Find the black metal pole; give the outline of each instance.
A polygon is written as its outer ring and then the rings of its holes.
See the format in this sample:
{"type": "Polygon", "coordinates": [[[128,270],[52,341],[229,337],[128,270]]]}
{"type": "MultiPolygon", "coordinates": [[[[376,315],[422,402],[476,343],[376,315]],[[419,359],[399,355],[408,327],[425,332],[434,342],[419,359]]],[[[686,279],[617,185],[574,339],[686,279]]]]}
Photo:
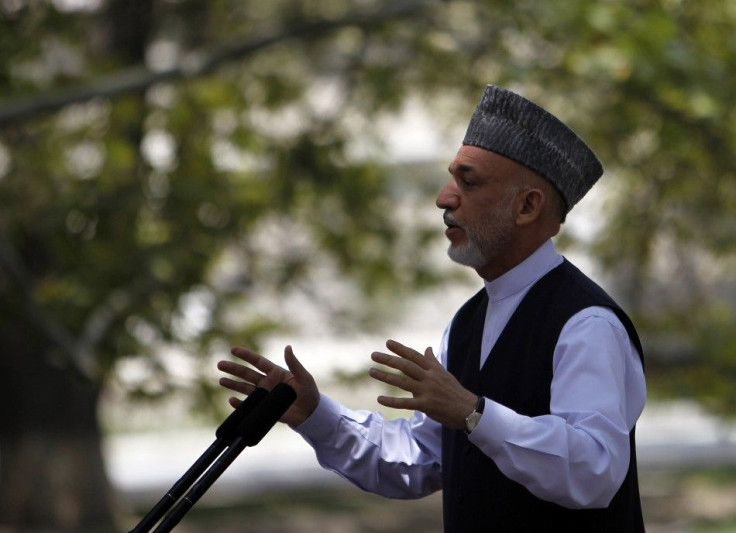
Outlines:
{"type": "Polygon", "coordinates": [[[257,388],[221,423],[216,432],[216,439],[188,470],[150,510],[130,533],[147,533],[185,493],[187,490],[233,441],[240,437],[242,430],[241,426],[256,406],[269,393],[265,389],[257,388]]]}
{"type": "Polygon", "coordinates": [[[255,446],[271,429],[296,399],[296,392],[289,386],[281,382],[264,398],[240,424],[237,429],[238,435],[212,465],[197,481],[187,493],[164,518],[153,533],[168,533],[180,522],[183,517],[212,485],[243,450],[246,446],[255,446]]]}
{"type": "Polygon", "coordinates": [[[230,465],[243,450],[247,445],[244,437],[238,437],[220,456],[204,474],[197,481],[187,493],[166,516],[153,533],[166,533],[171,531],[181,520],[184,516],[230,465]]]}

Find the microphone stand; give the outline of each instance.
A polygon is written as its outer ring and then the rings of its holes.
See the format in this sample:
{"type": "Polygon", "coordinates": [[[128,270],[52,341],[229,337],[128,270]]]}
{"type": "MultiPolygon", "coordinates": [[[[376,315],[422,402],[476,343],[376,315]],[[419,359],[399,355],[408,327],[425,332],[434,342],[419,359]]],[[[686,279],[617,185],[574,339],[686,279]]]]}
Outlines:
{"type": "Polygon", "coordinates": [[[230,465],[242,451],[247,446],[243,437],[237,437],[233,443],[222,454],[214,463],[169,513],[152,533],[166,533],[171,531],[181,520],[184,516],[230,465]]]}
{"type": "Polygon", "coordinates": [[[238,435],[229,446],[177,504],[165,517],[153,533],[168,533],[178,524],[183,517],[220,476],[242,451],[245,447],[257,445],[296,399],[296,392],[289,386],[281,382],[273,389],[245,420],[240,423],[237,429],[238,435]]]}
{"type": "Polygon", "coordinates": [[[218,457],[229,445],[239,438],[238,430],[241,424],[245,421],[256,406],[268,393],[265,389],[256,388],[222,423],[216,431],[216,439],[186,472],[150,510],[130,533],[146,533],[156,524],[187,490],[218,457]]]}

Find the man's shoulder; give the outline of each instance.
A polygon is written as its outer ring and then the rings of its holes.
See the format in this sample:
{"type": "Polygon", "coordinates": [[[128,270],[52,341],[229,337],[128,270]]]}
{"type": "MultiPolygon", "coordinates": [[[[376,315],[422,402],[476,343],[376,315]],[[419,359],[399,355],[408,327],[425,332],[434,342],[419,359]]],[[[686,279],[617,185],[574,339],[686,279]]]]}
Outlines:
{"type": "Polygon", "coordinates": [[[604,288],[600,285],[567,259],[564,259],[561,264],[556,267],[538,281],[537,285],[541,284],[556,288],[558,292],[570,294],[570,291],[577,292],[587,297],[592,301],[597,301],[599,305],[619,307],[604,288]]]}

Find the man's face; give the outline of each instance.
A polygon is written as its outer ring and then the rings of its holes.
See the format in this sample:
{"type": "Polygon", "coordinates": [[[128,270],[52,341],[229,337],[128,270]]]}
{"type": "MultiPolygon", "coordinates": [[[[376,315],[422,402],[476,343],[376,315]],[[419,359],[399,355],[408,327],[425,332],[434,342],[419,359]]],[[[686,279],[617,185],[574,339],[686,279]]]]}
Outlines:
{"type": "Polygon", "coordinates": [[[518,191],[519,173],[525,171],[523,166],[505,157],[483,149],[471,146],[462,146],[449,168],[451,179],[438,195],[435,205],[445,210],[444,219],[447,226],[446,235],[450,242],[448,254],[452,260],[475,269],[481,273],[486,270],[503,270],[500,266],[504,252],[512,242],[514,233],[514,200],[518,191]]]}

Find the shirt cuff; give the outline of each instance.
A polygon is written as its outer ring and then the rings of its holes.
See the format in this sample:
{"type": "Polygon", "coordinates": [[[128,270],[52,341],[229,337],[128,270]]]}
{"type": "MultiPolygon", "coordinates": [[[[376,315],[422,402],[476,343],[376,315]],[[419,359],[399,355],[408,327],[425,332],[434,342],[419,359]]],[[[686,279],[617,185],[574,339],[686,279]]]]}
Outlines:
{"type": "Polygon", "coordinates": [[[488,453],[492,453],[500,449],[508,440],[508,438],[512,433],[519,415],[514,411],[485,397],[485,405],[484,410],[478,424],[468,436],[470,442],[471,442],[488,453]]]}
{"type": "Polygon", "coordinates": [[[326,396],[321,394],[319,402],[313,413],[303,422],[297,426],[291,428],[304,437],[312,441],[328,439],[338,425],[341,415],[341,407],[338,403],[326,396]]]}

